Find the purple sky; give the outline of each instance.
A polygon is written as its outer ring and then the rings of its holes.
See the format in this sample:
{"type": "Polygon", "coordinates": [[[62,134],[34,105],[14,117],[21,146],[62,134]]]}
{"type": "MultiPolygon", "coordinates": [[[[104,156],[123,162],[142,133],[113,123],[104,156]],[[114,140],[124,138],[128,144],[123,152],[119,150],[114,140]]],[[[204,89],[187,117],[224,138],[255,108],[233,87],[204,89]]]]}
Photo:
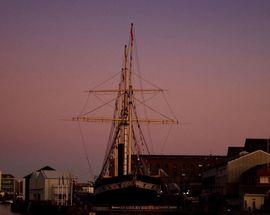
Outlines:
{"type": "MultiPolygon", "coordinates": [[[[80,111],[87,95],[82,92],[119,71],[121,67],[123,45],[127,42],[130,22],[134,22],[139,58],[140,70],[145,78],[169,91],[167,97],[179,120],[190,124],[174,127],[163,151],[162,146],[168,128],[160,128],[159,133],[164,133],[163,137],[152,132],[155,153],[181,154],[225,154],[228,146],[242,146],[246,137],[255,137],[264,138],[270,136],[270,24],[270,1],[227,0],[221,1],[212,0],[196,1],[191,0],[181,1],[46,1],[19,1],[2,0],[0,10],[0,96],[1,100],[0,123],[0,170],[10,172],[19,177],[48,164],[60,170],[71,170],[85,180],[89,174],[77,124],[58,120],[76,115],[80,111]]],[[[103,159],[108,133],[109,125],[88,124],[83,126],[88,152],[94,171],[98,173],[103,159]]],[[[158,103],[164,102],[158,98],[158,103]]]]}

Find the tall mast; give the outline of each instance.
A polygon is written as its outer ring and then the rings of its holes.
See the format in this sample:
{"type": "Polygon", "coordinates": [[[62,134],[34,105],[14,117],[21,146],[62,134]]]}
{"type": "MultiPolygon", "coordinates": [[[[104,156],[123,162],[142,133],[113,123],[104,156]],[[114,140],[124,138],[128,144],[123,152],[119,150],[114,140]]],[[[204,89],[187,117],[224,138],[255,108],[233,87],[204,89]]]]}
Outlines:
{"type": "Polygon", "coordinates": [[[132,97],[133,93],[132,88],[133,90],[132,83],[132,66],[133,38],[133,24],[131,24],[130,35],[129,47],[128,49],[126,45],[125,47],[125,55],[124,66],[125,74],[124,72],[125,77],[125,81],[124,106],[123,105],[122,110],[124,113],[124,154],[123,171],[123,175],[126,175],[131,173],[131,168],[132,146],[132,108],[133,104],[132,97]]]}
{"type": "MultiPolygon", "coordinates": [[[[136,137],[134,129],[139,129],[140,131],[139,123],[154,124],[178,124],[178,121],[162,114],[161,113],[162,119],[158,119],[138,118],[134,102],[135,100],[146,107],[150,107],[133,95],[139,92],[144,92],[155,93],[162,92],[165,91],[157,87],[150,89],[139,89],[133,88],[132,78],[133,74],[133,59],[134,37],[134,32],[133,23],[131,23],[130,30],[129,43],[124,48],[124,60],[121,72],[121,80],[118,89],[101,89],[87,90],[88,93],[118,93],[115,99],[115,111],[113,117],[94,116],[88,116],[89,113],[95,111],[97,108],[91,111],[84,113],[72,118],[71,121],[92,122],[112,122],[111,131],[108,144],[109,147],[106,153],[104,162],[101,173],[99,177],[106,177],[112,163],[109,162],[113,161],[114,167],[113,176],[119,176],[132,174],[132,152],[133,140],[137,143],[136,137]]],[[[138,150],[135,146],[134,149],[138,150]]]]}
{"type": "Polygon", "coordinates": [[[126,45],[125,44],[124,51],[124,62],[122,71],[123,71],[122,75],[123,75],[120,85],[122,85],[122,88],[120,88],[122,94],[119,98],[121,102],[120,110],[118,118],[120,119],[117,130],[119,130],[116,135],[115,160],[115,176],[117,176],[126,175],[128,171],[127,172],[128,166],[128,156],[127,158],[128,150],[127,148],[128,144],[128,140],[129,135],[128,133],[129,129],[128,128],[128,121],[129,111],[128,107],[129,101],[129,94],[128,90],[129,86],[128,69],[128,49],[126,45]]]}
{"type": "Polygon", "coordinates": [[[125,175],[127,174],[128,162],[128,152],[127,154],[128,146],[128,125],[129,107],[128,109],[129,99],[129,90],[128,92],[129,86],[129,81],[127,63],[128,65],[128,50],[126,44],[125,46],[125,50],[124,69],[124,82],[125,80],[124,87],[124,100],[121,112],[122,112],[123,124],[123,129],[124,141],[123,145],[124,149],[123,153],[123,166],[119,168],[123,168],[123,175],[125,175]]]}
{"type": "Polygon", "coordinates": [[[133,33],[133,23],[131,23],[130,36],[130,47],[129,58],[130,56],[129,63],[129,95],[128,112],[128,117],[129,123],[128,121],[129,129],[128,147],[128,174],[131,174],[131,166],[132,148],[132,108],[133,104],[132,97],[133,93],[132,80],[132,65],[133,43],[134,36],[133,33]]]}

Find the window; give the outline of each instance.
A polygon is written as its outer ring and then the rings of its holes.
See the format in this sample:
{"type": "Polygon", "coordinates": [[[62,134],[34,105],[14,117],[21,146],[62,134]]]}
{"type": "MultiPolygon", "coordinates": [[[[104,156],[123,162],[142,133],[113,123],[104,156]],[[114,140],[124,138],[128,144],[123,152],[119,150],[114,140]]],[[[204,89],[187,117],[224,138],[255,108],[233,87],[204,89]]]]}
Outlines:
{"type": "Polygon", "coordinates": [[[260,176],[260,184],[269,184],[269,177],[267,176],[260,176]]]}

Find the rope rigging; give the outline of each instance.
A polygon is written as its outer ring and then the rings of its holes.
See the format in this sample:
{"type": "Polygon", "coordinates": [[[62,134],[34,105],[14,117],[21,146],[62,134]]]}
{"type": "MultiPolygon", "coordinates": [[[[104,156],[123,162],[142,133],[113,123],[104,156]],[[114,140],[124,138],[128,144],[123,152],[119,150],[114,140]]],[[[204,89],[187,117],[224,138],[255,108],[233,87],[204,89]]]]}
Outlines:
{"type": "MultiPolygon", "coordinates": [[[[132,25],[130,33],[130,39],[128,44],[124,50],[123,65],[121,71],[111,76],[91,89],[86,91],[88,94],[81,111],[77,117],[73,117],[71,121],[78,121],[81,138],[90,174],[93,175],[93,171],[91,165],[88,155],[85,140],[80,123],[80,121],[85,122],[106,122],[110,121],[111,125],[101,172],[99,177],[103,177],[109,172],[109,168],[114,159],[118,159],[119,153],[123,153],[118,150],[119,145],[124,146],[124,153],[120,155],[124,157],[124,162],[129,164],[123,164],[124,174],[131,174],[131,157],[135,152],[137,156],[137,166],[140,171],[146,172],[147,170],[146,164],[143,160],[141,154],[145,150],[149,156],[150,151],[154,152],[153,141],[149,125],[150,123],[163,124],[167,124],[178,123],[175,115],[166,98],[164,91],[158,86],[143,78],[141,74],[138,56],[137,44],[134,38],[133,25],[132,25]],[[166,104],[169,108],[172,118],[155,109],[146,103],[156,97],[161,92],[166,104]],[[105,107],[108,106],[111,108],[115,108],[111,118],[107,117],[91,117],[89,115],[105,107]],[[120,74],[120,81],[117,89],[100,90],[99,88],[113,79],[120,74]],[[86,111],[87,106],[89,103],[91,94],[103,104],[86,111]],[[117,93],[117,96],[107,101],[98,96],[105,93],[107,95],[111,93],[117,93]],[[147,132],[149,141],[146,141],[141,124],[142,123],[146,123],[147,132]],[[144,119],[141,119],[138,114],[137,107],[142,105],[144,119]],[[148,119],[149,112],[157,114],[161,119],[148,119]],[[143,82],[145,82],[155,89],[143,89],[143,82]],[[139,88],[137,89],[132,87],[135,83],[135,76],[139,81],[139,88]],[[133,53],[134,51],[136,62],[138,64],[133,65],[133,53]],[[135,95],[138,91],[141,95],[141,99],[138,99],[135,95]],[[134,65],[136,68],[139,74],[137,74],[133,71],[134,65]],[[145,97],[146,93],[151,95],[147,98],[145,97]],[[140,169],[142,164],[143,169],[140,169]],[[151,150],[149,148],[149,142],[150,146],[151,150]]],[[[172,128],[172,125],[171,125],[160,150],[163,150],[167,141],[172,128]]]]}
{"type": "Polygon", "coordinates": [[[83,147],[83,148],[87,162],[89,174],[89,175],[91,179],[94,175],[90,160],[88,154],[86,145],[84,136],[82,130],[80,123],[79,121],[78,124],[80,134],[81,140],[83,147]]]}

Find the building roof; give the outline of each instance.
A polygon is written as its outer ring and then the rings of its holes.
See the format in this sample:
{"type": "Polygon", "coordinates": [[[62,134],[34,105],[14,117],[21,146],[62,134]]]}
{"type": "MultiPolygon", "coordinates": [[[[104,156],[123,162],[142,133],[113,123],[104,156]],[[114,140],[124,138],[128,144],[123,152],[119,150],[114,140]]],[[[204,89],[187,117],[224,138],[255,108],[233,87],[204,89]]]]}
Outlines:
{"type": "Polygon", "coordinates": [[[55,169],[47,165],[48,166],[45,166],[42,168],[36,171],[47,170],[55,170],[55,169]]]}
{"type": "Polygon", "coordinates": [[[43,174],[45,178],[50,179],[68,178],[70,178],[74,176],[71,173],[67,172],[52,171],[50,170],[43,170],[42,169],[41,174],[43,174]]]}
{"type": "MultiPolygon", "coordinates": [[[[45,166],[36,171],[37,172],[39,172],[43,170],[51,171],[55,171],[56,170],[51,167],[47,165],[48,166],[45,166]]],[[[26,179],[28,179],[26,178],[30,179],[31,175],[32,177],[33,172],[23,177],[26,179]]]]}
{"type": "Polygon", "coordinates": [[[249,156],[256,153],[260,153],[269,154],[270,156],[270,154],[262,150],[255,150],[257,151],[253,151],[249,153],[243,154],[239,153],[238,155],[230,157],[228,157],[215,165],[212,165],[214,166],[209,169],[205,171],[207,172],[209,170],[216,168],[223,167],[221,166],[226,166],[228,162],[239,159],[240,158],[242,158],[246,156],[249,156]]]}
{"type": "Polygon", "coordinates": [[[228,146],[227,157],[234,157],[239,155],[239,153],[245,150],[244,147],[238,147],[230,146],[229,148],[228,146]]]}
{"type": "Polygon", "coordinates": [[[232,146],[228,147],[227,156],[227,158],[222,161],[224,162],[218,163],[213,167],[218,167],[226,165],[229,161],[236,159],[246,154],[242,154],[240,153],[243,152],[248,152],[247,154],[249,154],[256,151],[262,151],[270,153],[270,139],[254,138],[246,138],[245,143],[243,147],[236,147],[232,146]],[[269,142],[269,147],[268,145],[269,142]]]}
{"type": "Polygon", "coordinates": [[[251,138],[247,138],[245,142],[244,149],[245,151],[252,152],[257,150],[261,150],[266,152],[268,151],[269,153],[269,148],[267,151],[267,148],[268,142],[270,147],[270,139],[261,139],[251,138]]]}

